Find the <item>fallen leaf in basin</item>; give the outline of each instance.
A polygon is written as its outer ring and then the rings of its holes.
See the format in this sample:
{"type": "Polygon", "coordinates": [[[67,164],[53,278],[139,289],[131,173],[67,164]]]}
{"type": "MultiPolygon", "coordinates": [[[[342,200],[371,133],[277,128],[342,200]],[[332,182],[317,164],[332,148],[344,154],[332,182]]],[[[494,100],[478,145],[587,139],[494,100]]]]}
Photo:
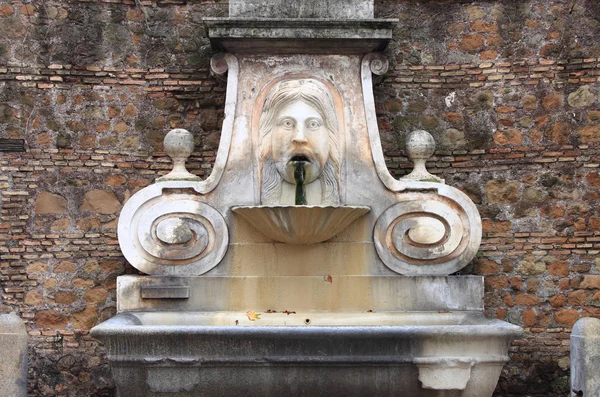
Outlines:
{"type": "Polygon", "coordinates": [[[246,314],[248,318],[250,321],[254,321],[260,319],[260,314],[256,313],[255,311],[249,310],[246,314]]]}

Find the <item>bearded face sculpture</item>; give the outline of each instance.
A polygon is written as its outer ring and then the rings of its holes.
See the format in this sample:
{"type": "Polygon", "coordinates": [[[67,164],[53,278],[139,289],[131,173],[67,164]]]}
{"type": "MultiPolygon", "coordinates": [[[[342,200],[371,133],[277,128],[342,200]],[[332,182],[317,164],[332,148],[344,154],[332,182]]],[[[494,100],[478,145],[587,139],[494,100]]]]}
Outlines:
{"type": "Polygon", "coordinates": [[[331,94],[324,84],[314,79],[284,80],[274,85],[267,95],[259,122],[261,178],[261,201],[263,205],[286,204],[294,204],[294,193],[297,182],[295,175],[298,162],[304,169],[303,185],[306,189],[308,205],[338,205],[340,201],[339,185],[340,161],[337,118],[331,94]]]}

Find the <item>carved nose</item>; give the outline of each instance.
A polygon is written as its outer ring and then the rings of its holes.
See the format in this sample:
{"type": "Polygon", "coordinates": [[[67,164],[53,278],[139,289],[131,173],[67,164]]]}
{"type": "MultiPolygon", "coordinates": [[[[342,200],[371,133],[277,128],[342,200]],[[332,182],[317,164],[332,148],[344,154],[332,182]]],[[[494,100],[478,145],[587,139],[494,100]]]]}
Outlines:
{"type": "Polygon", "coordinates": [[[307,140],[304,129],[302,126],[298,126],[300,127],[297,127],[293,137],[292,141],[297,144],[302,144],[307,143],[307,140]]]}

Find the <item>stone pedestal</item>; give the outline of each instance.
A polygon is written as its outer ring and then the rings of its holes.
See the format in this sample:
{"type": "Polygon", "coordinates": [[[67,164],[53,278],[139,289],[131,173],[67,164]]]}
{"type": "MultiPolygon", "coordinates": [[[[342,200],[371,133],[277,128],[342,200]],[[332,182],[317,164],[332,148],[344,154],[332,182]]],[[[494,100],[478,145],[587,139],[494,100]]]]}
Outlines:
{"type": "Polygon", "coordinates": [[[570,359],[571,361],[571,387],[572,395],[579,396],[600,396],[600,355],[600,320],[593,318],[581,318],[574,326],[570,337],[571,345],[570,359]]]}
{"type": "Polygon", "coordinates": [[[0,361],[0,397],[27,397],[27,334],[25,326],[23,322],[17,315],[11,313],[9,314],[0,314],[0,354],[2,358],[0,361]]]}

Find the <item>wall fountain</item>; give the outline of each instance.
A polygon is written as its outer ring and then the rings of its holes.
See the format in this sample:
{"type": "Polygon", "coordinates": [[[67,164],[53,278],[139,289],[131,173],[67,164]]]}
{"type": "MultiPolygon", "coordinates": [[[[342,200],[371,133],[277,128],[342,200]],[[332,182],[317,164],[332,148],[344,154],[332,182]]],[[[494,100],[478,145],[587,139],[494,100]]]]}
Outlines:
{"type": "Polygon", "coordinates": [[[186,130],[173,130],[165,137],[165,150],[174,161],[173,171],[132,196],[122,210],[118,227],[120,247],[130,264],[150,276],[120,276],[117,282],[117,316],[92,329],[92,335],[104,342],[120,396],[440,396],[491,397],[512,340],[522,332],[519,327],[483,316],[483,277],[452,275],[473,260],[481,241],[481,219],[469,197],[428,172],[424,165],[436,146],[427,131],[416,131],[407,136],[407,151],[415,166],[412,173],[398,180],[388,173],[380,144],[372,88],[372,74],[385,74],[388,62],[380,52],[389,43],[396,20],[373,19],[373,0],[301,1],[297,2],[230,0],[230,17],[204,20],[212,46],[223,51],[210,61],[214,73],[227,75],[225,118],[215,165],[210,177],[201,181],[185,169],[185,161],[193,149],[193,138],[186,130]]]}

